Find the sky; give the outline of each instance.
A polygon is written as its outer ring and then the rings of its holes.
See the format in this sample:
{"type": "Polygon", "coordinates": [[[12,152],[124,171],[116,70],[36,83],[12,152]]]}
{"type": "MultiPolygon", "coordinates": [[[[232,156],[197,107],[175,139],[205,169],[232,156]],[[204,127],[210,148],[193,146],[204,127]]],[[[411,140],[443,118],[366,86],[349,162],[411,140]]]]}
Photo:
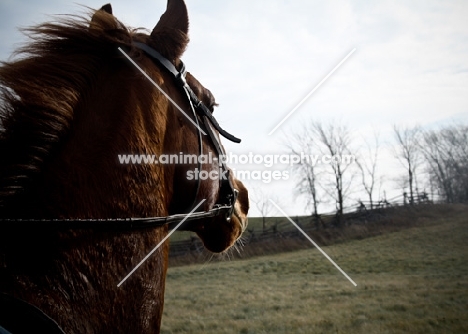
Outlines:
{"type": "MultiPolygon", "coordinates": [[[[190,19],[190,44],[182,59],[191,73],[214,94],[219,105],[214,114],[223,128],[242,139],[241,145],[223,141],[227,150],[239,154],[285,154],[285,137],[298,132],[308,121],[347,125],[354,139],[356,155],[361,148],[363,139],[369,139],[375,131],[379,133],[383,146],[379,162],[379,173],[386,178],[377,197],[385,192],[389,198],[402,192],[393,180],[404,172],[390,151],[393,125],[410,126],[418,125],[428,128],[437,128],[447,123],[468,122],[468,1],[338,1],[272,0],[268,1],[224,0],[186,0],[190,19]],[[354,49],[354,53],[270,136],[270,131],[354,49]]],[[[76,2],[53,0],[32,3],[22,0],[3,0],[0,4],[0,60],[6,60],[14,49],[26,39],[17,30],[50,19],[52,14],[76,14],[84,11],[76,2]]],[[[259,190],[273,199],[290,215],[307,214],[304,199],[295,195],[296,175],[282,164],[269,168],[289,172],[289,179],[266,183],[261,180],[243,180],[254,198],[259,190]]],[[[126,25],[152,29],[165,9],[166,0],[128,1],[112,1],[114,15],[126,25]]],[[[346,205],[353,205],[364,196],[357,183],[346,205]]],[[[251,169],[266,170],[265,166],[232,164],[235,170],[251,169]]],[[[105,3],[87,0],[79,3],[94,8],[99,8],[105,3]]],[[[324,202],[318,211],[330,211],[334,205],[324,202]]],[[[260,213],[252,202],[251,217],[260,213]]],[[[279,215],[274,210],[269,215],[279,215]]]]}

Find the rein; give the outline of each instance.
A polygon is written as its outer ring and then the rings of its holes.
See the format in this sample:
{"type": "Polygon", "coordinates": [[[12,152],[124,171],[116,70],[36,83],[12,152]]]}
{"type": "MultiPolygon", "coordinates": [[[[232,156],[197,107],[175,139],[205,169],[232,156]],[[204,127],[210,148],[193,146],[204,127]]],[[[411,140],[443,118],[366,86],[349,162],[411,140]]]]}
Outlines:
{"type": "Polygon", "coordinates": [[[171,227],[185,219],[186,222],[214,217],[224,214],[230,216],[232,209],[232,205],[221,205],[217,204],[213,209],[205,212],[195,212],[190,215],[184,214],[178,214],[161,217],[135,218],[120,218],[98,219],[4,219],[0,220],[2,227],[8,227],[12,228],[16,227],[21,229],[26,227],[31,228],[38,227],[42,228],[65,229],[86,229],[90,228],[97,229],[105,229],[112,228],[125,230],[144,229],[169,225],[171,227]]]}
{"type": "Polygon", "coordinates": [[[60,334],[65,334],[65,333],[56,322],[37,307],[20,299],[0,292],[0,333],[37,333],[60,334]]]}

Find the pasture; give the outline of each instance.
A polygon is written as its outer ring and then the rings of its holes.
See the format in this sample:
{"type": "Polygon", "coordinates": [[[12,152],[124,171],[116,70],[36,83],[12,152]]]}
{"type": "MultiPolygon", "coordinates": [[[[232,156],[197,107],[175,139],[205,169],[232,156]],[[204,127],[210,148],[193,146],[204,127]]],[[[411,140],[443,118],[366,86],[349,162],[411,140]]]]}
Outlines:
{"type": "Polygon", "coordinates": [[[165,303],[162,324],[162,333],[410,333],[467,333],[468,328],[468,210],[465,206],[458,206],[447,216],[424,218],[416,226],[360,240],[356,240],[323,247],[324,251],[357,283],[356,288],[314,248],[235,261],[214,262],[169,268],[166,283],[165,303]]]}

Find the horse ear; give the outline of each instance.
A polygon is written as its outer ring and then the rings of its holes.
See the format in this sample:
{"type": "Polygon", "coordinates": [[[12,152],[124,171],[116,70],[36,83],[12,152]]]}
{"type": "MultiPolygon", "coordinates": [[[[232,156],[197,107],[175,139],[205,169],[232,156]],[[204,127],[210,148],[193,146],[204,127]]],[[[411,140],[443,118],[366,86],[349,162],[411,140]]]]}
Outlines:
{"type": "Polygon", "coordinates": [[[169,59],[173,60],[179,58],[183,53],[189,41],[188,35],[189,25],[188,11],[184,0],[168,0],[166,12],[161,17],[151,34],[152,39],[160,53],[169,59]]]}
{"type": "Polygon", "coordinates": [[[113,14],[112,11],[112,7],[110,3],[104,5],[99,9],[106,12],[107,13],[112,15],[113,14]]]}
{"type": "Polygon", "coordinates": [[[96,11],[92,17],[90,24],[90,29],[96,28],[102,28],[100,29],[107,28],[117,28],[118,26],[117,22],[113,16],[112,13],[112,8],[111,4],[104,4],[100,9],[96,11]],[[109,18],[112,17],[111,21],[109,18]]]}

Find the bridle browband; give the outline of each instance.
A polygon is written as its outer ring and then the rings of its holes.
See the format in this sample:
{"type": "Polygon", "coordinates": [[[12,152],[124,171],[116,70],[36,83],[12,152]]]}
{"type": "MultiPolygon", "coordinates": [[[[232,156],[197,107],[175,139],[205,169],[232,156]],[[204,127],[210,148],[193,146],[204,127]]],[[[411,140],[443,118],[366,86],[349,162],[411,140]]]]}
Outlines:
{"type": "MultiPolygon", "coordinates": [[[[9,227],[13,228],[19,225],[23,228],[28,227],[32,228],[36,227],[45,228],[47,227],[57,229],[106,229],[110,228],[128,230],[152,228],[169,225],[169,230],[182,221],[187,222],[200,220],[224,215],[226,220],[229,220],[234,211],[234,207],[238,192],[234,187],[229,176],[230,172],[221,156],[225,154],[217,136],[213,131],[212,126],[225,138],[239,144],[241,140],[222,129],[210,111],[196,95],[186,81],[186,74],[185,65],[180,61],[181,67],[180,71],[167,59],[158,52],[144,43],[134,42],[133,45],[144,52],[167,70],[174,78],[177,84],[183,89],[186,94],[194,116],[196,124],[199,126],[199,119],[202,119],[204,130],[208,135],[217,153],[222,175],[226,175],[226,178],[220,179],[220,189],[218,197],[226,202],[215,204],[211,210],[203,212],[195,212],[191,214],[183,213],[160,217],[136,218],[83,219],[0,219],[1,227],[9,227]]],[[[200,128],[198,128],[200,155],[202,154],[202,140],[200,128]]],[[[198,193],[199,183],[196,188],[198,193]]],[[[196,196],[192,206],[194,207],[196,196]]]]}

